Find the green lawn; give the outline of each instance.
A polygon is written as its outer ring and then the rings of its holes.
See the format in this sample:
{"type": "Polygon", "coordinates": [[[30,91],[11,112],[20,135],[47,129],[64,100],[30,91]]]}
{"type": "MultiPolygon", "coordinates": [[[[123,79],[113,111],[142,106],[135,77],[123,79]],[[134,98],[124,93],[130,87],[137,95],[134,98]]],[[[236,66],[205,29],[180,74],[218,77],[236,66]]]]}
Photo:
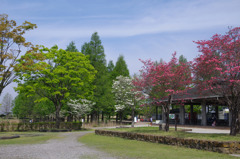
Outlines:
{"type": "Polygon", "coordinates": [[[179,131],[175,131],[174,129],[170,129],[170,131],[169,132],[161,131],[158,130],[158,127],[138,127],[134,128],[124,128],[112,129],[108,129],[106,130],[117,131],[121,131],[139,133],[144,133],[165,136],[170,136],[182,138],[186,138],[199,139],[207,140],[224,141],[240,141],[240,134],[239,134],[236,136],[231,136],[228,134],[204,134],[194,133],[184,132],[179,129],[178,129],[179,131]]]}
{"type": "Polygon", "coordinates": [[[230,158],[228,159],[235,158],[235,157],[226,154],[222,154],[218,153],[205,151],[181,147],[165,145],[161,144],[145,142],[141,141],[122,139],[123,138],[111,137],[103,136],[92,134],[88,134],[78,139],[80,142],[84,143],[89,146],[106,152],[111,154],[114,156],[118,156],[123,158],[127,158],[150,159],[177,159],[181,158],[188,159],[223,159],[230,158]]]}
{"type": "Polygon", "coordinates": [[[21,137],[19,138],[10,139],[0,140],[0,147],[1,145],[14,144],[30,144],[43,143],[48,140],[53,138],[57,138],[57,135],[55,135],[59,133],[48,133],[32,132],[1,132],[0,135],[0,137],[7,136],[19,135],[21,137]]]}

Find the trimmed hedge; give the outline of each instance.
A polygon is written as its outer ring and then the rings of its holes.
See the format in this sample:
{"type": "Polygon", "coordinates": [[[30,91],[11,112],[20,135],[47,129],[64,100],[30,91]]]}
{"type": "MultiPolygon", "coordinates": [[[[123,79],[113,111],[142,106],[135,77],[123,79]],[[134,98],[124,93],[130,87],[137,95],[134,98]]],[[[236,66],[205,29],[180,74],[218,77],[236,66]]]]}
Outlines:
{"type": "MultiPolygon", "coordinates": [[[[31,123],[27,122],[23,123],[24,122],[17,123],[1,122],[0,125],[0,130],[1,132],[6,131],[39,131],[43,129],[47,130],[54,129],[55,129],[56,122],[37,122],[31,123]]],[[[76,130],[80,130],[82,126],[82,122],[61,122],[60,124],[60,128],[58,129],[65,129],[76,130]]]]}
{"type": "Polygon", "coordinates": [[[135,133],[127,132],[123,132],[104,130],[95,130],[95,134],[99,135],[110,136],[119,137],[134,140],[145,141],[149,142],[165,144],[169,145],[182,146],[190,148],[198,149],[216,152],[229,154],[230,153],[235,153],[240,154],[240,141],[233,142],[231,141],[227,142],[215,141],[202,140],[194,139],[189,139],[179,138],[175,137],[161,136],[146,134],[135,133]]]}

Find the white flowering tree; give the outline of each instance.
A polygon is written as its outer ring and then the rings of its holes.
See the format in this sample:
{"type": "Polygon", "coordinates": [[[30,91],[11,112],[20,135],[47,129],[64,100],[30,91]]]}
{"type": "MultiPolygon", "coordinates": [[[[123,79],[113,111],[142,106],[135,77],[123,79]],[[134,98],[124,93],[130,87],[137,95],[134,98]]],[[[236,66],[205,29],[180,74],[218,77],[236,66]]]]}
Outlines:
{"type": "Polygon", "coordinates": [[[1,105],[1,109],[0,113],[2,111],[3,114],[7,116],[5,117],[8,118],[8,115],[12,113],[12,109],[13,105],[12,106],[13,102],[13,99],[11,94],[7,93],[3,98],[1,105]]]}
{"type": "Polygon", "coordinates": [[[71,101],[66,104],[70,107],[70,110],[67,112],[69,113],[76,117],[80,118],[82,117],[91,111],[92,107],[96,104],[95,103],[89,100],[85,99],[81,99],[77,100],[69,100],[71,101]]]}
{"type": "MultiPolygon", "coordinates": [[[[132,125],[130,126],[134,127],[134,113],[137,108],[138,105],[141,100],[141,96],[142,96],[140,91],[136,91],[132,83],[132,79],[128,77],[120,76],[119,75],[113,83],[112,87],[112,91],[115,95],[115,99],[116,105],[115,104],[116,112],[120,112],[120,116],[126,108],[130,108],[132,113],[131,112],[132,120],[132,125]]],[[[120,121],[122,121],[122,117],[120,119],[120,121]]]]}

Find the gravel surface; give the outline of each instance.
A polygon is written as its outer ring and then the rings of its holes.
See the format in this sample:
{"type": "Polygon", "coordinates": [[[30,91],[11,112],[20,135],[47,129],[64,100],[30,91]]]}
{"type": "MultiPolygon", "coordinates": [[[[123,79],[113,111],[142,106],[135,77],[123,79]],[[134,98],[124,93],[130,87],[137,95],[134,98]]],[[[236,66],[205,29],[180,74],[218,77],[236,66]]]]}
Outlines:
{"type": "Polygon", "coordinates": [[[19,145],[1,146],[0,147],[0,159],[113,159],[118,158],[113,156],[112,156],[104,152],[99,151],[92,148],[87,147],[83,144],[78,142],[77,140],[79,137],[92,132],[70,132],[66,133],[61,133],[57,134],[62,138],[48,140],[46,143],[40,144],[19,145]]]}

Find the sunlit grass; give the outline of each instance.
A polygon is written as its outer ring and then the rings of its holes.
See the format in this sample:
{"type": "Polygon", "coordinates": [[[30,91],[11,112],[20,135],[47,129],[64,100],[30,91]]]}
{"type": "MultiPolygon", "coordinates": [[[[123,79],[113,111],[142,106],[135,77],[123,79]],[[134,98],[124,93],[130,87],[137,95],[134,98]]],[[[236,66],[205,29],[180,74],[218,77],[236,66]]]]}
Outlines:
{"type": "Polygon", "coordinates": [[[58,134],[57,136],[58,133],[49,133],[31,132],[1,132],[0,135],[0,137],[6,136],[10,136],[19,135],[20,137],[21,138],[8,139],[0,140],[0,145],[18,144],[30,144],[43,143],[50,139],[57,138],[58,134]]]}
{"type": "Polygon", "coordinates": [[[154,143],[145,142],[141,141],[131,140],[115,137],[111,137],[103,136],[92,134],[88,134],[84,136],[83,136],[78,140],[83,143],[84,143],[88,146],[104,151],[118,157],[127,158],[150,159],[177,159],[181,158],[188,159],[215,159],[236,158],[226,154],[222,154],[218,153],[205,151],[201,150],[191,149],[182,147],[172,146],[154,143]]]}

